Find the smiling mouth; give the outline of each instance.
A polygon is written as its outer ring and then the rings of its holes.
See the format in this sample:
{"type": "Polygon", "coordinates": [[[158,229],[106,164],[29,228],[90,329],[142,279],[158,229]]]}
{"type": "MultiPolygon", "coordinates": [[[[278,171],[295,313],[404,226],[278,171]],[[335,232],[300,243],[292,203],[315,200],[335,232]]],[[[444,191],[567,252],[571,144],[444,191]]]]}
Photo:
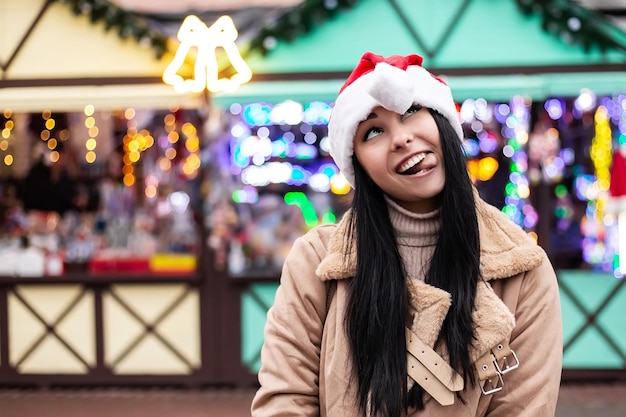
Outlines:
{"type": "Polygon", "coordinates": [[[430,152],[423,152],[418,154],[417,154],[410,158],[402,164],[401,164],[397,170],[397,173],[401,175],[413,175],[421,172],[426,171],[434,167],[434,163],[424,162],[430,152]]]}

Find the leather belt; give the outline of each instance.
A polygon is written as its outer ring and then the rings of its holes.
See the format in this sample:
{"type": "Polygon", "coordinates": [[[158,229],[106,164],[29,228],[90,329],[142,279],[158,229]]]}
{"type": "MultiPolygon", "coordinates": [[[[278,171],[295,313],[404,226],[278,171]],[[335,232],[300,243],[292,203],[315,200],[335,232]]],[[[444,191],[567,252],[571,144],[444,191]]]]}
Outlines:
{"type": "Polygon", "coordinates": [[[463,390],[464,384],[462,377],[442,358],[432,349],[422,342],[412,330],[406,328],[407,360],[407,374],[436,400],[442,405],[453,405],[455,397],[455,392],[463,390]]]}

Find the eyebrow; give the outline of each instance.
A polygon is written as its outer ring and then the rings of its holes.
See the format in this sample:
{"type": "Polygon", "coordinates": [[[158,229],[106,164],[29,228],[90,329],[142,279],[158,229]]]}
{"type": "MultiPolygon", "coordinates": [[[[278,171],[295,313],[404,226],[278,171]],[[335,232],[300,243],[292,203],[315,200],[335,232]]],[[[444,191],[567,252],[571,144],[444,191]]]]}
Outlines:
{"type": "Polygon", "coordinates": [[[374,118],[377,118],[378,116],[377,114],[372,112],[372,113],[369,114],[364,121],[370,120],[374,118]]]}

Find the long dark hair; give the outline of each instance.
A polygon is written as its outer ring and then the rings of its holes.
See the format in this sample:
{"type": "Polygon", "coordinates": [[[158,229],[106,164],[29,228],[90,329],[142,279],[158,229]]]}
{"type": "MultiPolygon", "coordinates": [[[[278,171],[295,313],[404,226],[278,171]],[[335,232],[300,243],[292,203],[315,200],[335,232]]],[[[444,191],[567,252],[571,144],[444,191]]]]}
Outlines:
{"type": "MultiPolygon", "coordinates": [[[[398,249],[383,192],[369,177],[353,154],[352,159],[355,171],[355,186],[348,238],[356,241],[357,255],[357,271],[351,282],[346,310],[346,326],[353,357],[353,374],[358,384],[358,406],[363,415],[393,417],[400,417],[409,407],[424,409],[423,388],[417,384],[407,390],[407,370],[405,328],[408,312],[408,290],[405,269],[398,249]]],[[[439,130],[445,167],[445,185],[441,195],[441,224],[437,245],[425,279],[427,283],[449,292],[452,297],[452,305],[443,323],[442,331],[450,357],[450,365],[463,376],[466,385],[475,383],[475,374],[470,359],[469,351],[474,339],[472,313],[480,270],[479,233],[472,184],[467,171],[462,147],[450,123],[438,112],[430,110],[439,130]]]]}

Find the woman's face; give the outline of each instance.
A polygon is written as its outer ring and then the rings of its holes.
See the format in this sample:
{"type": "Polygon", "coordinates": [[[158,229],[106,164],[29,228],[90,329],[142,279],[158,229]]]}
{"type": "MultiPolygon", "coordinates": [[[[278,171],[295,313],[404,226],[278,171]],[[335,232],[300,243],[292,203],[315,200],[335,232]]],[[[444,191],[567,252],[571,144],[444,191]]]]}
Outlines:
{"type": "Polygon", "coordinates": [[[366,120],[359,124],[354,139],[354,152],[359,162],[373,181],[391,198],[407,210],[418,213],[427,213],[439,207],[439,196],[443,189],[445,181],[444,163],[439,132],[436,124],[428,109],[415,105],[402,115],[379,106],[374,108],[366,120]]]}

